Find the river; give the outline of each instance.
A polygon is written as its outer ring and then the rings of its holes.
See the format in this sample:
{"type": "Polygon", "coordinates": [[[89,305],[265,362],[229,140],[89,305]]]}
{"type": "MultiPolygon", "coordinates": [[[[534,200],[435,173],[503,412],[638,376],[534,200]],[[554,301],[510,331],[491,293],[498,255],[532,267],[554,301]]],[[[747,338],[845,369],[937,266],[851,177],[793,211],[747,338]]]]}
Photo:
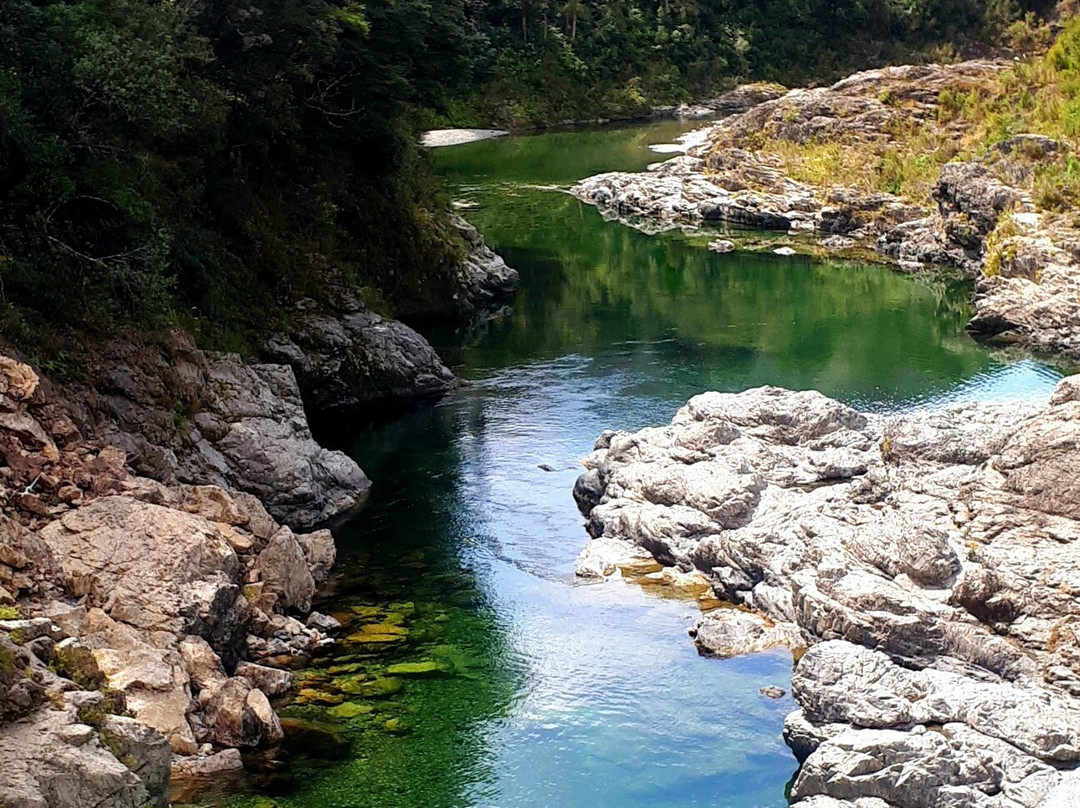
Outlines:
{"type": "Polygon", "coordinates": [[[319,607],[347,619],[354,640],[318,669],[301,675],[309,704],[287,707],[283,715],[316,728],[297,742],[285,773],[217,802],[260,808],[689,808],[781,808],[796,764],[779,735],[792,698],[771,700],[758,693],[766,684],[789,688],[792,659],[787,651],[725,661],[699,658],[685,635],[697,612],[693,603],[660,598],[627,583],[585,585],[573,579],[574,558],[588,539],[570,493],[582,458],[601,431],[664,423],[691,396],[707,389],[733,391],[764,384],[817,389],[862,408],[885,412],[971,400],[1045,400],[1060,374],[1047,364],[982,348],[965,333],[970,285],[953,279],[902,276],[879,267],[821,263],[770,254],[714,254],[703,248],[708,236],[673,232],[650,236],[611,221],[553,188],[602,170],[637,170],[660,158],[647,147],[671,140],[688,127],[671,122],[632,127],[569,131],[499,139],[437,150],[432,158],[465,214],[523,277],[512,315],[466,337],[431,334],[466,386],[446,398],[333,436],[369,472],[375,487],[367,510],[336,532],[341,554],[336,587],[319,607]]]}

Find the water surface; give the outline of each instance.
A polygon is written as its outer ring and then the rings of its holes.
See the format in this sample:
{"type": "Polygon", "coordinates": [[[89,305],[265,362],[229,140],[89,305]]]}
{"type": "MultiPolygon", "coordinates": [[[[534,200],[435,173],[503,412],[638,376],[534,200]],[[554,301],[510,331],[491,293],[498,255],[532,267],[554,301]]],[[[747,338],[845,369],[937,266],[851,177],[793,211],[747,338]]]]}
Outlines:
{"type": "MultiPolygon", "coordinates": [[[[372,712],[335,724],[352,745],[344,761],[298,754],[287,777],[244,803],[310,808],[628,808],[643,807],[780,808],[796,764],[779,737],[790,696],[775,702],[759,694],[762,685],[790,686],[791,656],[777,653],[726,661],[699,659],[684,634],[697,614],[693,604],[655,598],[628,584],[582,585],[573,579],[573,559],[587,540],[570,494],[580,459],[605,428],[631,429],[667,421],[688,397],[705,390],[738,390],[761,384],[817,389],[862,407],[882,412],[968,400],[1045,400],[1060,373],[1034,360],[987,351],[964,333],[970,287],[956,280],[903,277],[876,266],[838,266],[767,254],[713,254],[702,248],[708,236],[675,232],[649,236],[611,221],[552,187],[601,171],[642,168],[658,158],[647,145],[670,140],[686,127],[671,123],[621,129],[557,132],[440,149],[433,158],[469,217],[523,277],[513,314],[461,343],[452,335],[432,335],[468,384],[441,402],[336,433],[376,484],[368,510],[337,532],[342,561],[338,589],[321,608],[348,613],[380,610],[368,623],[401,618],[409,639],[375,653],[340,652],[372,678],[397,661],[437,660],[444,670],[438,679],[405,679],[402,691],[378,700],[353,699],[372,712]]],[[[321,719],[318,706],[296,712],[321,719]]]]}

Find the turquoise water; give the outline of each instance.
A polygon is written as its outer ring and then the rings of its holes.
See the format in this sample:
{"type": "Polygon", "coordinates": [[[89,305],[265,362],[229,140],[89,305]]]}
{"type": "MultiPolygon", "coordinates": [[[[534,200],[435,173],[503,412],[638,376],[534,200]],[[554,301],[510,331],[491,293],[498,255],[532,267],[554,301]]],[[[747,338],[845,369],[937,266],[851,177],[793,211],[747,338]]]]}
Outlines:
{"type": "Polygon", "coordinates": [[[602,217],[562,192],[538,187],[565,184],[596,171],[641,168],[658,157],[646,147],[679,134],[676,123],[634,128],[560,132],[440,149],[433,158],[469,217],[522,274],[523,286],[512,315],[469,337],[432,335],[468,385],[436,404],[414,407],[374,424],[358,422],[331,436],[350,450],[375,482],[370,506],[336,533],[342,558],[336,589],[320,607],[354,619],[347,631],[384,631],[394,621],[410,633],[382,647],[345,646],[310,675],[312,687],[370,712],[340,720],[316,705],[288,708],[285,714],[325,722],[348,747],[334,760],[301,742],[283,776],[234,803],[329,808],[632,808],[636,806],[780,808],[796,765],[779,734],[791,697],[773,701],[758,694],[763,685],[789,686],[792,661],[786,652],[725,661],[700,659],[685,636],[698,611],[692,603],[654,598],[631,584],[583,585],[573,578],[573,561],[587,539],[570,493],[582,458],[605,428],[631,429],[667,421],[689,396],[707,389],[736,390],[759,384],[812,387],[878,412],[980,399],[1041,400],[1049,394],[1060,372],[1031,359],[989,352],[965,335],[969,287],[957,281],[902,277],[878,267],[830,265],[768,255],[709,253],[702,236],[675,232],[650,237],[602,217]],[[331,664],[347,664],[370,682],[401,661],[438,663],[438,678],[401,678],[402,690],[380,698],[344,693],[344,674],[329,674],[331,664]]]}

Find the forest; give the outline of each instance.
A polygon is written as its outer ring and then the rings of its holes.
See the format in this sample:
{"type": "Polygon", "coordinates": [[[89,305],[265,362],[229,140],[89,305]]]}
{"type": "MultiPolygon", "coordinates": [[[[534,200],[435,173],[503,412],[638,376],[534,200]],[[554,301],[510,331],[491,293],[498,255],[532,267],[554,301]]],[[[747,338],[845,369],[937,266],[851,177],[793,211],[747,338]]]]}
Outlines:
{"type": "Polygon", "coordinates": [[[366,0],[5,0],[0,11],[0,282],[4,308],[0,328],[16,344],[34,345],[56,330],[106,330],[134,322],[145,328],[180,323],[206,345],[248,351],[292,299],[319,295],[330,277],[362,291],[369,304],[387,310],[439,314],[446,279],[462,249],[445,223],[445,206],[416,143],[419,129],[435,124],[532,126],[564,120],[641,114],[651,106],[703,97],[743,80],[824,81],[847,69],[905,58],[953,58],[1001,43],[1018,25],[1029,31],[1041,6],[1031,0],[656,0],[366,0]]]}

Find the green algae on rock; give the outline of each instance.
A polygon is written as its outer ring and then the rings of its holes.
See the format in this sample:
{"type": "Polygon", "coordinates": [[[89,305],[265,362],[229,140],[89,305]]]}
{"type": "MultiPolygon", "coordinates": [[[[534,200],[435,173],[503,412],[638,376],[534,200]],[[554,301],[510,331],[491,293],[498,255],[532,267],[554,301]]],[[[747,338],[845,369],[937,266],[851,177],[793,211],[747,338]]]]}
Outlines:
{"type": "Polygon", "coordinates": [[[346,702],[327,710],[327,714],[333,718],[338,719],[347,720],[372,713],[374,708],[369,705],[361,704],[354,702],[346,702]]]}
{"type": "Polygon", "coordinates": [[[444,666],[437,662],[429,660],[428,661],[400,663],[391,665],[387,668],[387,673],[393,676],[418,677],[428,677],[445,675],[449,672],[444,666]]]}

